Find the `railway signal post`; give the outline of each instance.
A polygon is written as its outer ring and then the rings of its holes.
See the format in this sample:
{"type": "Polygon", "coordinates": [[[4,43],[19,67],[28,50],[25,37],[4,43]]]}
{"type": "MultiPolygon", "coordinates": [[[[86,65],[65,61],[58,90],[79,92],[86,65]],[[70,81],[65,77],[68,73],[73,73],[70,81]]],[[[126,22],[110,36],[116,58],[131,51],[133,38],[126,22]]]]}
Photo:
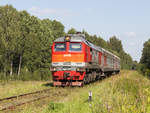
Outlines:
{"type": "Polygon", "coordinates": [[[89,91],[89,99],[88,99],[90,103],[92,100],[92,91],[89,91]]]}

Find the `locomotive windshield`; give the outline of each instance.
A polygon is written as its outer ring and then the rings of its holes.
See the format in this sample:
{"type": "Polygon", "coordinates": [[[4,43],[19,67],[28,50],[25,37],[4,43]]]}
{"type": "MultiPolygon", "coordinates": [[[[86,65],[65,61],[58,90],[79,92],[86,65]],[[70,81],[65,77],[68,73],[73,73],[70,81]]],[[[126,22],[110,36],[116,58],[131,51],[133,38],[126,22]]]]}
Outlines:
{"type": "Polygon", "coordinates": [[[55,43],[55,51],[66,51],[66,44],[64,43],[55,43]]]}
{"type": "Polygon", "coordinates": [[[82,47],[81,43],[70,43],[69,48],[70,51],[81,51],[82,47]]]}

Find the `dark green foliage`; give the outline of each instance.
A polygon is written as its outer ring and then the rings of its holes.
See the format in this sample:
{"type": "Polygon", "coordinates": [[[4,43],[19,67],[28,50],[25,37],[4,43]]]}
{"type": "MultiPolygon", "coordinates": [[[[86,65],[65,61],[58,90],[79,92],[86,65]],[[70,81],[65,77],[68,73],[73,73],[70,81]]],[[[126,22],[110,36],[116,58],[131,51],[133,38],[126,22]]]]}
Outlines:
{"type": "Polygon", "coordinates": [[[0,22],[0,35],[2,47],[2,53],[3,51],[1,58],[3,62],[2,67],[4,70],[5,76],[7,72],[10,72],[10,75],[12,75],[12,67],[13,59],[15,51],[15,48],[17,44],[16,41],[19,36],[20,38],[19,22],[18,23],[19,19],[19,13],[11,6],[5,5],[7,6],[1,7],[0,8],[1,15],[0,22]]]}
{"type": "Polygon", "coordinates": [[[68,30],[67,34],[76,34],[77,31],[73,28],[72,28],[68,30]]]}
{"type": "Polygon", "coordinates": [[[116,36],[114,36],[110,38],[108,42],[108,44],[112,50],[116,51],[118,53],[123,52],[123,48],[122,45],[121,40],[117,39],[116,36]]]}
{"type": "Polygon", "coordinates": [[[50,70],[49,72],[51,57],[51,45],[52,43],[56,38],[64,35],[64,27],[60,22],[56,21],[57,20],[52,21],[48,19],[41,20],[36,17],[32,16],[31,16],[25,11],[18,12],[16,9],[11,6],[7,5],[5,6],[1,6],[0,9],[1,14],[0,23],[0,71],[4,77],[5,78],[9,78],[13,79],[15,78],[25,80],[32,80],[32,79],[36,80],[40,80],[49,79],[50,75],[50,70]],[[25,69],[26,71],[23,70],[25,69]]]}
{"type": "Polygon", "coordinates": [[[52,22],[52,29],[53,35],[55,39],[59,37],[61,37],[65,35],[64,29],[64,25],[61,23],[55,20],[53,21],[52,22]]]}
{"type": "Polygon", "coordinates": [[[144,47],[142,52],[142,56],[140,61],[141,65],[141,70],[146,76],[150,77],[150,39],[144,43],[144,47]]]}
{"type": "Polygon", "coordinates": [[[141,72],[141,70],[143,66],[143,64],[136,62],[138,61],[133,61],[132,71],[133,70],[138,70],[136,71],[141,72]]]}
{"type": "Polygon", "coordinates": [[[49,102],[48,111],[52,112],[50,113],[62,111],[63,107],[64,109],[64,104],[62,103],[57,103],[51,102],[50,104],[49,102]]]}
{"type": "Polygon", "coordinates": [[[150,68],[150,39],[144,43],[144,47],[142,53],[141,61],[140,61],[143,65],[144,63],[149,70],[150,68]]]}

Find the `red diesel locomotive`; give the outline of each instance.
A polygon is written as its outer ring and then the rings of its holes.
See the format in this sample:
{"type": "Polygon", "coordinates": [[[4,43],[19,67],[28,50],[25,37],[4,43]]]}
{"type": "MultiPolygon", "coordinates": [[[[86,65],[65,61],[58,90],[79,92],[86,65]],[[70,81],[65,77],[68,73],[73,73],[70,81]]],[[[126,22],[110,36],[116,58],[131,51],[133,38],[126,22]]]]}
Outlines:
{"type": "Polygon", "coordinates": [[[52,49],[52,61],[51,68],[53,79],[53,85],[56,86],[82,86],[82,85],[99,79],[103,76],[109,75],[113,73],[119,73],[120,71],[120,58],[104,49],[100,47],[94,45],[85,39],[85,35],[83,34],[68,34],[67,36],[58,38],[53,42],[52,49]]]}

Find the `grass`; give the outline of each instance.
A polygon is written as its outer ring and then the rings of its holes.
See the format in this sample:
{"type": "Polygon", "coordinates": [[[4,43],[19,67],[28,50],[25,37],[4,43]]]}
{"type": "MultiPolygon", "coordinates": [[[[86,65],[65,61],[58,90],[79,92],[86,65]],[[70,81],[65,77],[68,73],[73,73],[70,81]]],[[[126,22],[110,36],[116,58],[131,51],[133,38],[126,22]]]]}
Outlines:
{"type": "MultiPolygon", "coordinates": [[[[49,104],[46,112],[55,113],[57,112],[62,113],[141,113],[145,113],[150,112],[149,106],[150,104],[150,81],[141,75],[134,71],[122,71],[120,75],[110,77],[110,78],[101,81],[87,86],[85,88],[79,89],[79,92],[71,95],[68,100],[70,100],[61,104],[63,104],[63,108],[59,109],[59,107],[53,107],[55,109],[50,109],[53,104],[49,104]],[[88,92],[90,89],[93,93],[93,100],[94,101],[90,102],[87,101],[88,97],[88,92]],[[145,90],[146,91],[148,92],[146,94],[145,90]]],[[[57,106],[59,105],[59,104],[54,102],[57,106]]]]}
{"type": "Polygon", "coordinates": [[[60,88],[58,87],[53,90],[57,91],[61,91],[57,95],[53,95],[53,99],[52,97],[45,100],[39,101],[30,105],[26,105],[20,113],[149,113],[150,111],[150,80],[144,77],[137,72],[135,71],[129,71],[123,70],[119,75],[115,75],[105,79],[96,82],[85,86],[83,88],[73,87],[75,88],[70,87],[60,88]],[[93,94],[91,103],[88,100],[88,92],[91,90],[93,94]]]}
{"type": "Polygon", "coordinates": [[[45,85],[43,85],[49,82],[41,81],[11,81],[5,82],[7,81],[1,81],[0,84],[0,98],[4,98],[5,97],[17,95],[21,94],[35,91],[47,88],[49,88],[45,85]]]}

